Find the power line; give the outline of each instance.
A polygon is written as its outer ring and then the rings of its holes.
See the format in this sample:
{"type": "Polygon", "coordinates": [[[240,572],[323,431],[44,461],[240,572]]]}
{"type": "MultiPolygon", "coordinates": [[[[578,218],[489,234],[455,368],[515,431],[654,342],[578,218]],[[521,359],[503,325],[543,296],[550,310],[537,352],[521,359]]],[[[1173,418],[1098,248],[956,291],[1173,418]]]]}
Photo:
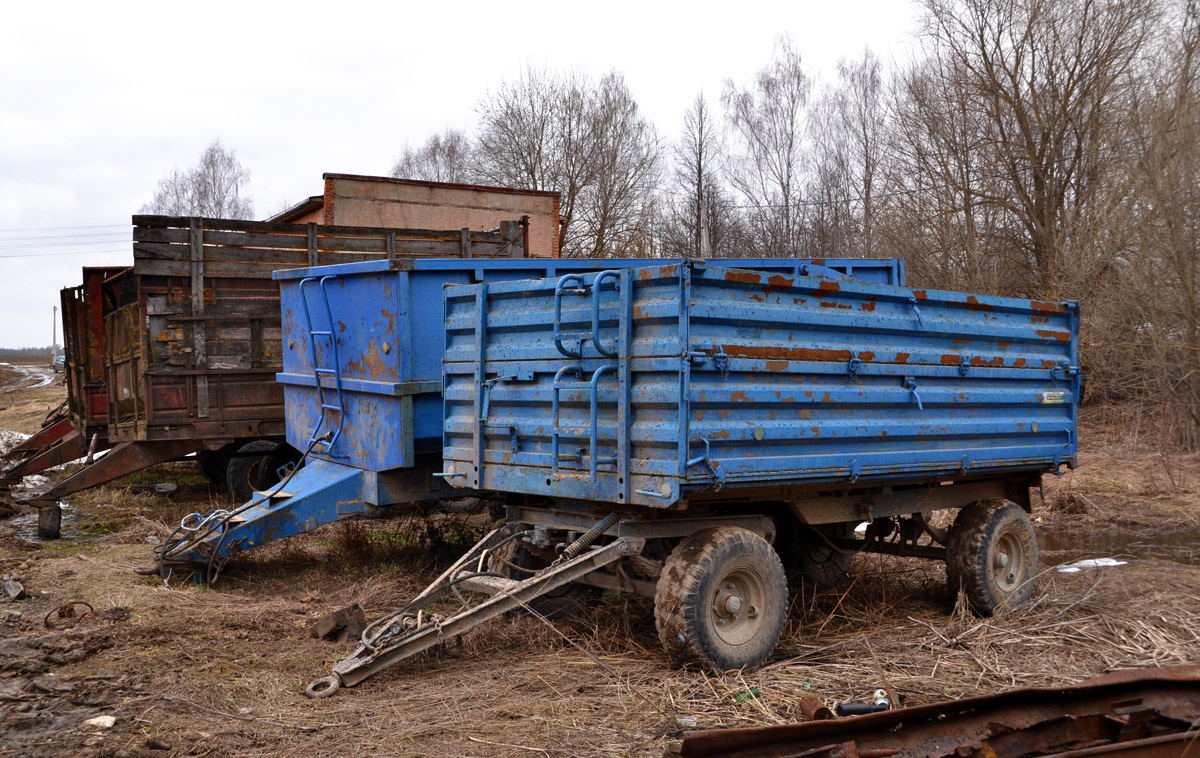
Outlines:
{"type": "Polygon", "coordinates": [[[0,228],[0,233],[17,232],[59,231],[64,230],[91,229],[127,227],[131,224],[108,224],[106,225],[91,225],[69,226],[45,227],[26,227],[0,228]]]}
{"type": "Polygon", "coordinates": [[[48,253],[32,253],[8,255],[0,255],[0,259],[33,258],[52,256],[83,255],[108,254],[126,252],[131,252],[128,248],[111,250],[81,251],[54,252],[48,253]]]}
{"type": "Polygon", "coordinates": [[[0,242],[33,241],[88,238],[101,238],[125,235],[129,233],[125,231],[119,231],[115,232],[97,232],[81,234],[53,234],[36,236],[18,237],[0,237],[0,242]]]}
{"type": "Polygon", "coordinates": [[[124,240],[96,240],[72,242],[62,242],[35,244],[11,245],[0,245],[0,250],[35,249],[60,247],[83,246],[90,246],[98,244],[111,244],[116,242],[127,241],[132,242],[131,237],[124,240]]]}

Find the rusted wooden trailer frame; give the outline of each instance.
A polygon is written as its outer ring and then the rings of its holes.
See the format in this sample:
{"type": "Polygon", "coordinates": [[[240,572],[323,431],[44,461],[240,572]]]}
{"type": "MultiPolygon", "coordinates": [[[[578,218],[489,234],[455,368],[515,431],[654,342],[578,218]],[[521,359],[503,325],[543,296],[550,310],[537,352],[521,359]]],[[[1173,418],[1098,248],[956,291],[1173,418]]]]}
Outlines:
{"type": "Polygon", "coordinates": [[[218,485],[231,479],[235,496],[243,499],[250,488],[269,486],[273,471],[299,455],[284,443],[283,394],[274,377],[281,365],[282,335],[278,284],[271,277],[273,270],[373,260],[427,257],[523,257],[527,254],[525,221],[504,221],[491,231],[393,229],[134,215],[134,265],[124,270],[108,270],[95,293],[96,277],[85,276],[84,303],[71,313],[85,312],[83,322],[70,320],[64,304],[64,329],[76,331],[66,340],[75,347],[69,402],[76,420],[63,435],[75,441],[63,451],[82,455],[91,441],[112,449],[89,465],[28,502],[40,509],[39,536],[52,539],[60,532],[60,498],[154,465],[196,453],[207,476],[218,485]],[[95,324],[97,301],[102,312],[102,331],[95,324]],[[102,381],[96,381],[97,358],[102,368],[102,381]],[[103,443],[99,428],[103,408],[103,443]]]}
{"type": "Polygon", "coordinates": [[[60,294],[64,338],[65,378],[68,389],[68,400],[48,416],[41,430],[7,452],[0,461],[0,486],[9,486],[19,482],[25,477],[80,458],[86,454],[108,449],[107,405],[104,375],[104,312],[101,289],[105,280],[123,271],[128,267],[83,267],[81,285],[62,289],[60,294]]]}

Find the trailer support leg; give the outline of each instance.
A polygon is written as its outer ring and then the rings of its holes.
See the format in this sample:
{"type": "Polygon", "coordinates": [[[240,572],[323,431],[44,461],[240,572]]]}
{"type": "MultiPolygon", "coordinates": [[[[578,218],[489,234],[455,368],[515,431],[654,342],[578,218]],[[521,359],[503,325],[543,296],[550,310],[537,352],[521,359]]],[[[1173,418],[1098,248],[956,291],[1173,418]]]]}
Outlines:
{"type": "Polygon", "coordinates": [[[469,631],[492,618],[527,605],[538,597],[625,557],[639,554],[644,546],[642,538],[622,537],[604,546],[552,565],[523,580],[506,579],[480,570],[478,564],[486,559],[486,552],[503,540],[504,528],[490,533],[423,592],[409,607],[417,607],[445,591],[453,584],[469,591],[491,593],[492,597],[447,619],[437,619],[422,613],[395,613],[372,624],[365,633],[357,651],[334,666],[331,674],[312,683],[305,692],[310,697],[327,697],[343,686],[353,686],[388,667],[469,631]]]}
{"type": "Polygon", "coordinates": [[[149,467],[156,464],[176,460],[200,449],[203,443],[193,440],[156,442],[127,442],[119,444],[98,461],[62,481],[46,492],[32,497],[24,502],[43,511],[39,516],[39,537],[46,539],[56,539],[60,533],[61,514],[58,501],[67,495],[110,482],[120,477],[149,467]]]}

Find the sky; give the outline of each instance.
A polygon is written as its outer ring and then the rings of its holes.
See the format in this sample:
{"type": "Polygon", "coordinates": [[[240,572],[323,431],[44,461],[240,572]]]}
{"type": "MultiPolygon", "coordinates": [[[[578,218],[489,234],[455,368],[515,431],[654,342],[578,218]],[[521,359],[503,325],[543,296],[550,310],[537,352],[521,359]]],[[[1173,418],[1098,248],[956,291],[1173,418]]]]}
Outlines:
{"type": "Polygon", "coordinates": [[[779,35],[791,35],[808,70],[823,81],[835,80],[838,58],[856,58],[868,47],[886,62],[905,60],[915,44],[916,6],[907,0],[687,3],[609,1],[604,3],[360,2],[93,2],[6,3],[0,29],[0,348],[48,345],[60,289],[81,283],[80,267],[131,264],[130,220],[169,170],[194,166],[207,145],[219,138],[249,172],[257,219],[323,191],[323,172],[386,175],[407,142],[415,146],[443,128],[473,129],[478,102],[527,67],[588,73],[622,72],[638,104],[667,140],[677,138],[685,111],[699,91],[716,103],[726,79],[745,86],[768,63],[779,35]]]}

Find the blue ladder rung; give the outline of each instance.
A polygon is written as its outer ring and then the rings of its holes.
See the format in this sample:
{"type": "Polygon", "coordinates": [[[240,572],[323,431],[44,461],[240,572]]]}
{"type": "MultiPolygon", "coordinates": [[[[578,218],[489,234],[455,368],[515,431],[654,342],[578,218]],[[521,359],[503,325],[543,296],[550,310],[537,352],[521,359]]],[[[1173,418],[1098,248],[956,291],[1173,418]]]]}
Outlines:
{"type": "Polygon", "coordinates": [[[310,334],[314,336],[332,336],[333,332],[330,330],[310,330],[310,334]]]}
{"type": "Polygon", "coordinates": [[[322,368],[318,367],[313,369],[315,373],[338,375],[338,371],[336,369],[322,368]]]}
{"type": "Polygon", "coordinates": [[[326,404],[321,404],[321,408],[341,412],[344,410],[342,406],[326,404]]]}

